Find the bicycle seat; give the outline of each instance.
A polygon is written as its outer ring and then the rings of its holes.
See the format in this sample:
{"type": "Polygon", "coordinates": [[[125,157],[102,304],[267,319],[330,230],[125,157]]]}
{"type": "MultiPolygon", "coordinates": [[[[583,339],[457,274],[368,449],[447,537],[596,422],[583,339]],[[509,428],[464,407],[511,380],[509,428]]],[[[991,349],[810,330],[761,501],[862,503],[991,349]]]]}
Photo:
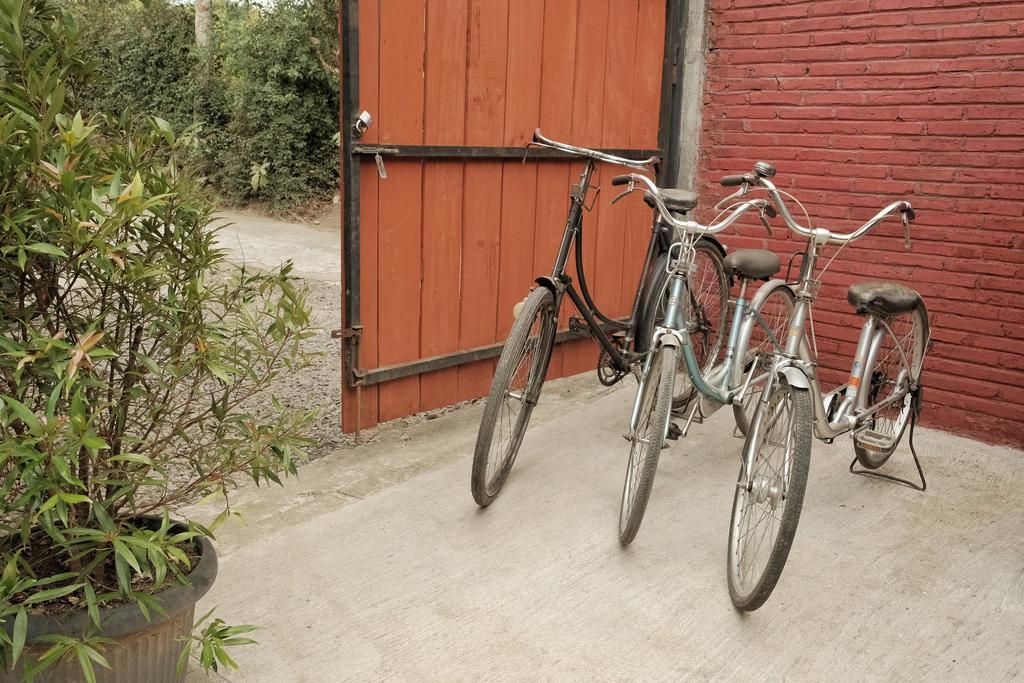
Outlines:
{"type": "Polygon", "coordinates": [[[886,317],[898,315],[912,310],[922,303],[921,296],[915,291],[903,285],[887,281],[869,281],[850,285],[847,296],[848,302],[855,307],[856,311],[861,314],[870,314],[886,317]]]}
{"type": "MultiPolygon", "coordinates": [[[[697,203],[697,195],[689,191],[678,189],[659,189],[659,194],[666,207],[671,211],[683,213],[696,207],[697,203]]],[[[651,208],[655,207],[653,199],[649,196],[645,195],[644,200],[651,208]]]]}
{"type": "Polygon", "coordinates": [[[724,260],[724,264],[727,275],[735,275],[741,278],[752,279],[762,279],[766,280],[780,270],[780,261],[778,256],[771,251],[759,249],[745,249],[731,253],[724,260]]]}

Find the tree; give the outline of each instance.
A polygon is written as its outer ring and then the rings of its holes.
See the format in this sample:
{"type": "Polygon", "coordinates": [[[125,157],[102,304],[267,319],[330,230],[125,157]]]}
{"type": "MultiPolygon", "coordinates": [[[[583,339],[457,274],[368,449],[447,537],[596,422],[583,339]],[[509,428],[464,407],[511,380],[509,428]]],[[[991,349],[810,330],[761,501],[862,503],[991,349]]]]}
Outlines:
{"type": "Polygon", "coordinates": [[[212,17],[212,5],[211,0],[195,0],[195,38],[197,47],[204,49],[208,48],[210,44],[212,17]]]}

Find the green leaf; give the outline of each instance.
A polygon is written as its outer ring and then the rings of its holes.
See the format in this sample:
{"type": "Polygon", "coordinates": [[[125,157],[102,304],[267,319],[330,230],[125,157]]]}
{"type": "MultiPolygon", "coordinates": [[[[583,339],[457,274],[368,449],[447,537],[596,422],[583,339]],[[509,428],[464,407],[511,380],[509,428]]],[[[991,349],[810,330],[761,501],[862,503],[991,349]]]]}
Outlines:
{"type": "Polygon", "coordinates": [[[91,646],[83,643],[82,648],[81,648],[89,658],[107,669],[111,668],[109,662],[101,653],[91,646]]]}
{"type": "Polygon", "coordinates": [[[33,252],[66,258],[67,254],[61,249],[52,244],[44,243],[34,243],[32,244],[25,245],[25,249],[33,252]]]}
{"type": "Polygon", "coordinates": [[[79,648],[76,652],[81,671],[87,683],[95,683],[96,681],[95,673],[93,669],[92,663],[85,651],[84,648],[79,648]]]}
{"type": "Polygon", "coordinates": [[[151,372],[155,374],[160,374],[160,369],[153,360],[146,355],[140,352],[135,352],[136,358],[151,372]]]}
{"type": "Polygon", "coordinates": [[[96,596],[95,592],[91,584],[87,583],[86,582],[84,590],[88,613],[94,625],[99,629],[100,623],[100,618],[96,596]]]}
{"type": "Polygon", "coordinates": [[[151,467],[155,466],[152,460],[148,457],[140,454],[132,453],[125,453],[120,455],[110,457],[108,460],[112,462],[131,462],[139,464],[147,465],[151,467]]]}
{"type": "Polygon", "coordinates": [[[129,567],[123,556],[119,553],[115,553],[115,567],[119,585],[124,593],[129,593],[131,586],[131,580],[129,571],[129,567]]]}
{"type": "Polygon", "coordinates": [[[88,435],[82,438],[82,443],[87,447],[96,450],[109,450],[110,447],[104,439],[94,435],[88,435]]]}
{"type": "Polygon", "coordinates": [[[115,526],[112,519],[102,504],[97,504],[92,507],[92,512],[96,517],[101,529],[106,532],[110,532],[114,530],[115,526]]]}
{"type": "Polygon", "coordinates": [[[61,477],[69,483],[76,483],[76,480],[71,472],[69,463],[65,457],[57,455],[52,455],[50,460],[61,477]]]}
{"type": "Polygon", "coordinates": [[[51,601],[70,594],[82,588],[83,583],[77,583],[72,585],[41,591],[30,596],[22,603],[25,605],[38,604],[36,603],[51,601]]]}
{"type": "Polygon", "coordinates": [[[228,370],[225,366],[214,361],[206,361],[207,368],[219,379],[225,384],[231,384],[231,379],[228,370]]]}
{"type": "Polygon", "coordinates": [[[123,556],[124,559],[137,574],[141,574],[142,571],[137,559],[132,551],[130,550],[125,542],[128,539],[116,538],[112,541],[115,549],[116,556],[123,556]]]}
{"type": "Polygon", "coordinates": [[[27,614],[24,608],[20,607],[14,620],[13,630],[12,661],[16,663],[23,649],[25,643],[27,631],[27,614]]]}
{"type": "Polygon", "coordinates": [[[16,417],[24,423],[30,431],[39,431],[39,423],[33,412],[25,405],[12,397],[6,395],[2,397],[4,401],[12,411],[16,417]]]}
{"type": "Polygon", "coordinates": [[[91,502],[91,499],[87,496],[79,494],[74,494],[61,492],[57,494],[61,501],[71,505],[75,504],[91,502]]]}

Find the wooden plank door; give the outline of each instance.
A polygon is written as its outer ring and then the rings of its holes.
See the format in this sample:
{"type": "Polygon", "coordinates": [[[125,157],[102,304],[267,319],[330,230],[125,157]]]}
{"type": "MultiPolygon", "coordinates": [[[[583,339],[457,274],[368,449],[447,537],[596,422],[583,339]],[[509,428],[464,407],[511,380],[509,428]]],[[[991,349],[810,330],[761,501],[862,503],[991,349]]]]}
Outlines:
{"type": "MultiPolygon", "coordinates": [[[[449,357],[501,342],[512,325],[512,307],[528,293],[536,276],[550,274],[566,218],[569,188],[582,166],[572,161],[509,158],[509,150],[525,147],[538,126],[550,137],[587,147],[644,150],[658,149],[663,99],[667,4],[659,0],[346,0],[343,52],[348,58],[343,128],[361,109],[371,112],[375,122],[361,137],[344,140],[349,173],[346,188],[346,320],[359,322],[348,331],[346,363],[361,370],[401,367],[424,358],[449,357]],[[380,152],[387,178],[381,178],[370,150],[380,152]]],[[[649,237],[650,212],[638,201],[609,206],[604,192],[584,220],[584,268],[599,307],[611,315],[627,315],[649,237]]],[[[358,393],[347,380],[343,403],[344,431],[486,395],[496,359],[492,357],[381,382],[366,381],[358,393]]],[[[591,339],[564,342],[553,354],[551,378],[593,369],[599,352],[591,339]]],[[[572,306],[567,301],[560,325],[566,328],[572,306]]],[[[599,186],[611,175],[603,168],[594,179],[599,186]]]]}

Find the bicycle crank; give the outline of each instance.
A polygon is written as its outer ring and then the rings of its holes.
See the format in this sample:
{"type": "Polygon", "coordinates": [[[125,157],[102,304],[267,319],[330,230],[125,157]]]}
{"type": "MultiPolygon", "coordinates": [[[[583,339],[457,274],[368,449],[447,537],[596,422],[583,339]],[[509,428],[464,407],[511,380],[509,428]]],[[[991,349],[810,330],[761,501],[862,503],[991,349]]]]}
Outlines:
{"type": "Polygon", "coordinates": [[[629,373],[620,371],[613,366],[612,358],[602,346],[600,352],[597,369],[598,378],[602,385],[607,386],[612,386],[616,384],[629,373]]]}

